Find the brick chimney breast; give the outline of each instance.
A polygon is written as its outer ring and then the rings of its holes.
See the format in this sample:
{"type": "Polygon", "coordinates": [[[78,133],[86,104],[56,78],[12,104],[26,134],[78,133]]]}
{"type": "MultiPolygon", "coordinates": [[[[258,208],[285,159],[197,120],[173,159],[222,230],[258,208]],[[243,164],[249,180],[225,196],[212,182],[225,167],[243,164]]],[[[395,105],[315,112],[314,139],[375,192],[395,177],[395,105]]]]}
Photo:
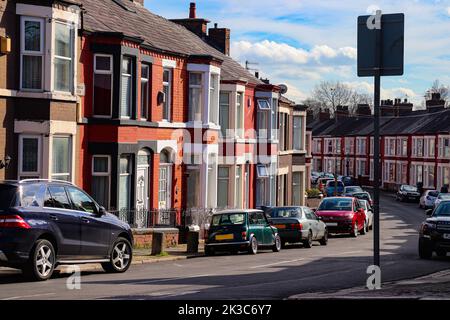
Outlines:
{"type": "Polygon", "coordinates": [[[199,18],[196,17],[196,5],[193,1],[192,3],[191,1],[190,6],[189,18],[181,19],[171,19],[169,20],[173,22],[183,26],[204,40],[206,40],[207,36],[207,25],[210,21],[205,19],[199,18]]]}
{"type": "Polygon", "coordinates": [[[190,8],[189,17],[191,19],[196,19],[196,4],[195,2],[191,2],[190,4],[190,8]]]}
{"type": "Polygon", "coordinates": [[[226,55],[230,56],[230,29],[226,28],[218,28],[217,23],[214,26],[214,28],[210,28],[208,32],[208,43],[226,55]]]}

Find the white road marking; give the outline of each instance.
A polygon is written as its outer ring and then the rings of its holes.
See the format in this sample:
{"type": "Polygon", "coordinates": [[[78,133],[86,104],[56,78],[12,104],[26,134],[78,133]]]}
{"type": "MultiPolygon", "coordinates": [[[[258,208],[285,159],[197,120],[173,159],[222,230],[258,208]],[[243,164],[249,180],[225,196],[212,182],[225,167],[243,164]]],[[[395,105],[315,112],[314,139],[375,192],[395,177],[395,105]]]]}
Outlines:
{"type": "Polygon", "coordinates": [[[164,279],[149,280],[132,282],[130,283],[123,283],[119,285],[125,285],[144,284],[148,284],[162,282],[168,282],[182,279],[197,278],[202,277],[213,276],[213,274],[202,274],[204,275],[199,275],[187,276],[179,277],[164,279]]]}
{"type": "Polygon", "coordinates": [[[13,300],[29,298],[34,298],[44,296],[54,295],[57,293],[46,293],[44,294],[39,294],[31,295],[21,296],[11,297],[0,299],[3,300],[13,300]]]}
{"type": "Polygon", "coordinates": [[[365,252],[361,250],[357,251],[352,251],[337,253],[329,254],[325,255],[328,257],[339,256],[351,254],[360,253],[365,252]]]}
{"type": "Polygon", "coordinates": [[[285,264],[305,260],[305,258],[301,258],[299,259],[292,260],[286,261],[281,261],[274,263],[269,264],[261,265],[250,267],[250,269],[262,268],[272,266],[283,264],[285,264]]]}

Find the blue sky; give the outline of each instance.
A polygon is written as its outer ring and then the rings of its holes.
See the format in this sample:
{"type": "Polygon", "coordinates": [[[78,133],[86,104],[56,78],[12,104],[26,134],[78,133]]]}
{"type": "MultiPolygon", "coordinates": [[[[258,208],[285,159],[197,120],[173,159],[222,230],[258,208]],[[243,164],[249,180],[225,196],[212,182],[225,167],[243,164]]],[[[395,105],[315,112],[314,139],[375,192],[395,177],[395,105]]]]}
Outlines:
{"type": "MultiPolygon", "coordinates": [[[[197,17],[205,18],[224,27],[231,28],[232,46],[231,55],[242,64],[247,60],[260,63],[257,67],[262,75],[270,79],[272,83],[285,83],[289,86],[288,96],[298,102],[308,97],[315,84],[323,80],[342,81],[365,94],[373,91],[372,78],[357,78],[356,73],[356,20],[358,15],[364,15],[379,7],[384,13],[404,12],[406,20],[405,27],[405,74],[400,77],[383,77],[382,82],[382,98],[408,98],[418,105],[422,104],[424,93],[437,78],[445,85],[450,85],[450,0],[394,0],[388,1],[340,0],[197,0],[197,17]]],[[[168,18],[182,18],[188,16],[190,1],[178,0],[146,0],[145,4],[150,11],[168,18]]]]}

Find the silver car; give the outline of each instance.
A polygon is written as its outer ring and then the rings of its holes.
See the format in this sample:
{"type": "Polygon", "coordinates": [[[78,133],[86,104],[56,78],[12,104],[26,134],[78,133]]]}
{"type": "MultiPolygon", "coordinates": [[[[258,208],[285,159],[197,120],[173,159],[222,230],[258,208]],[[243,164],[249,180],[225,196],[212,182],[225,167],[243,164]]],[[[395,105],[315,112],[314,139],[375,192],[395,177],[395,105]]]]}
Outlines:
{"type": "Polygon", "coordinates": [[[434,203],[434,208],[437,208],[439,204],[443,201],[448,200],[450,200],[450,193],[439,193],[439,194],[436,199],[434,203]]]}
{"type": "Polygon", "coordinates": [[[424,209],[428,209],[433,208],[436,200],[439,194],[439,191],[435,190],[428,190],[424,192],[420,199],[419,203],[419,207],[424,209]]]}
{"type": "Polygon", "coordinates": [[[367,200],[361,200],[361,199],[357,201],[359,201],[362,208],[364,209],[366,218],[366,232],[369,232],[369,230],[372,230],[373,226],[373,222],[374,218],[373,209],[367,200]]]}
{"type": "Polygon", "coordinates": [[[291,207],[273,207],[266,210],[266,213],[270,222],[276,227],[281,238],[283,247],[287,243],[303,243],[304,247],[311,248],[313,241],[317,241],[322,245],[327,245],[328,241],[328,232],[326,224],[308,207],[300,206],[295,206],[291,207]]]}

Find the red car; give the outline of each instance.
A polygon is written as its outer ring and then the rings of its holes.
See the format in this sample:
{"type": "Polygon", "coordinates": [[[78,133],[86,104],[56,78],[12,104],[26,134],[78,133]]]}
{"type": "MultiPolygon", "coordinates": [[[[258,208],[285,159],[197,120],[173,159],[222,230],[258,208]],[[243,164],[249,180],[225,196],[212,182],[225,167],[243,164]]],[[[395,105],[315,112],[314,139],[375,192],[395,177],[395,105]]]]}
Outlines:
{"type": "Polygon", "coordinates": [[[316,212],[316,213],[327,226],[329,233],[342,234],[349,233],[351,236],[356,237],[360,234],[365,234],[366,226],[366,221],[365,212],[356,198],[350,197],[332,197],[323,199],[316,212]]]}

